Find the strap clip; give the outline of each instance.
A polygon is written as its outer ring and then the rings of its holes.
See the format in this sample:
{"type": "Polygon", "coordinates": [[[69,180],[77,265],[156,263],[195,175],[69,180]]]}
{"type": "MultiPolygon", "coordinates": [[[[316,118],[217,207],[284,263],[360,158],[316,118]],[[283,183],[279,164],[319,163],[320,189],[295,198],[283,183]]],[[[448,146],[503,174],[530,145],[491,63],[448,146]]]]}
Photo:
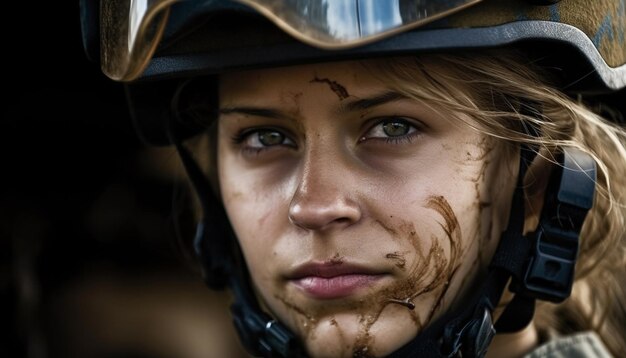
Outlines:
{"type": "Polygon", "coordinates": [[[483,357],[486,353],[489,346],[496,332],[493,323],[490,310],[486,305],[482,304],[476,311],[471,319],[457,332],[453,332],[454,326],[446,327],[444,335],[444,356],[450,358],[459,356],[466,357],[483,357]]]}
{"type": "MultiPolygon", "coordinates": [[[[534,247],[524,275],[521,291],[528,296],[554,302],[560,302],[569,297],[573,283],[579,244],[579,238],[581,229],[586,216],[592,205],[595,192],[596,170],[596,164],[592,157],[582,151],[568,147],[563,149],[560,162],[563,164],[555,167],[548,189],[538,229],[530,236],[534,241],[534,247]]],[[[516,291],[520,291],[519,286],[516,291]]]]}

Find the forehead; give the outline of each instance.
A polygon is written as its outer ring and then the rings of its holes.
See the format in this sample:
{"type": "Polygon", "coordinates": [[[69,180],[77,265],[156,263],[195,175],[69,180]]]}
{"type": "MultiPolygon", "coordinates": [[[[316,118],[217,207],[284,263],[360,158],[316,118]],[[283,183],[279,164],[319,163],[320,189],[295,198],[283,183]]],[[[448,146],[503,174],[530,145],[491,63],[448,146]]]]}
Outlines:
{"type": "Polygon", "coordinates": [[[357,96],[366,89],[374,87],[385,87],[378,76],[374,76],[367,64],[373,64],[375,60],[366,61],[348,61],[320,63],[245,71],[222,74],[219,79],[220,96],[221,102],[240,97],[264,97],[278,95],[286,91],[301,91],[309,87],[317,88],[319,84],[326,84],[325,88],[337,91],[346,91],[345,95],[352,95],[357,96]]]}

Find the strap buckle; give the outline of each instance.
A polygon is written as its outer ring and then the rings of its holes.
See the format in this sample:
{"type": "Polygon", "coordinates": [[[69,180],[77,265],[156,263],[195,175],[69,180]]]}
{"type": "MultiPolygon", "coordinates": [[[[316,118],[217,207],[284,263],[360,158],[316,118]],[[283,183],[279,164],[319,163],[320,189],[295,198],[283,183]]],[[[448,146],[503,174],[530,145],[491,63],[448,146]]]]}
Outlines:
{"type": "Polygon", "coordinates": [[[471,319],[458,331],[454,332],[454,326],[449,326],[445,328],[443,351],[444,356],[450,358],[459,356],[459,352],[462,357],[484,357],[491,342],[496,333],[493,323],[490,310],[488,306],[483,304],[476,311],[471,319]]]}
{"type": "Polygon", "coordinates": [[[574,279],[575,268],[578,252],[580,231],[587,214],[592,205],[595,192],[596,164],[592,157],[582,151],[569,147],[563,149],[560,162],[563,164],[556,167],[549,184],[538,230],[531,236],[534,241],[534,248],[524,274],[521,291],[531,297],[554,302],[560,302],[569,297],[574,279]]]}

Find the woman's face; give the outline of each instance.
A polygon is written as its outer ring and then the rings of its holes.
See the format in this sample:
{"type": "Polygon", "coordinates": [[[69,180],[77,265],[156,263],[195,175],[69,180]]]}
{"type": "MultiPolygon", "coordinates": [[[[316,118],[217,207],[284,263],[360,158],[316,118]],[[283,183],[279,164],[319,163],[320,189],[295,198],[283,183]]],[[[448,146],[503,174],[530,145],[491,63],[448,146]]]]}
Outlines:
{"type": "Polygon", "coordinates": [[[501,144],[453,117],[451,112],[410,99],[384,84],[359,62],[342,62],[250,71],[223,75],[220,80],[220,113],[218,129],[218,170],[221,194],[230,221],[239,240],[259,299],[267,309],[300,336],[311,356],[382,356],[402,346],[452,305],[457,304],[489,260],[507,220],[517,164],[502,148],[501,144]]]}

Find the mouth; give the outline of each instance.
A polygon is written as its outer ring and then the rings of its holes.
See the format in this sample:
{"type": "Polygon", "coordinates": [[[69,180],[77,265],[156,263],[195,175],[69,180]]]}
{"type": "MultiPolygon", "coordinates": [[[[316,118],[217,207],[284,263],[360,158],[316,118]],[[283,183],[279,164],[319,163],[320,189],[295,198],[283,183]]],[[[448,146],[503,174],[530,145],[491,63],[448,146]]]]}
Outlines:
{"type": "Polygon", "coordinates": [[[385,272],[377,271],[369,268],[342,262],[341,264],[331,262],[329,263],[308,263],[300,266],[287,276],[288,281],[302,291],[308,296],[315,299],[333,299],[342,298],[359,294],[365,288],[370,287],[387,275],[385,272]]]}

